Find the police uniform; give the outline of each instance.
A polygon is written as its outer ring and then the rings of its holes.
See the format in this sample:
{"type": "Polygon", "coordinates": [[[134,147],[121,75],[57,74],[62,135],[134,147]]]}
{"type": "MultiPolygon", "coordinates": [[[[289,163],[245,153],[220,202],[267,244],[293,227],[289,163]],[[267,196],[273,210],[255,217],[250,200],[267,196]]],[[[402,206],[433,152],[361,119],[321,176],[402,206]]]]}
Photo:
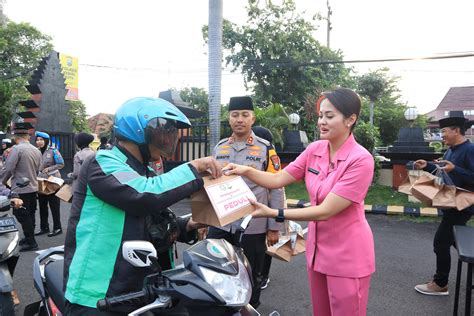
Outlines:
{"type": "MultiPolygon", "coordinates": [[[[245,142],[237,142],[231,137],[221,140],[216,146],[213,153],[214,157],[218,161],[224,166],[229,163],[234,163],[249,166],[256,169],[274,173],[279,171],[281,167],[279,158],[270,142],[255,135],[253,130],[245,142]]],[[[275,222],[275,218],[253,218],[250,222],[245,232],[242,242],[242,247],[246,256],[249,260],[253,273],[254,286],[252,295],[251,304],[259,304],[261,277],[261,273],[266,247],[266,234],[268,230],[280,230],[282,224],[275,222]]],[[[256,184],[243,176],[244,180],[256,197],[257,201],[266,205],[272,208],[282,208],[284,201],[283,189],[277,189],[269,190],[256,184]]],[[[228,225],[219,228],[211,227],[209,230],[208,238],[224,238],[235,245],[238,230],[242,221],[241,219],[228,225]]]]}
{"type": "MultiPolygon", "coordinates": [[[[38,197],[40,212],[40,230],[37,235],[50,232],[50,228],[48,220],[48,203],[51,210],[53,221],[53,233],[57,234],[62,232],[62,228],[60,218],[60,200],[55,194],[45,195],[38,192],[38,197]]],[[[61,178],[59,170],[64,167],[64,161],[59,151],[55,148],[51,146],[47,146],[42,155],[42,162],[40,168],[39,177],[46,178],[50,176],[61,178]]]]}

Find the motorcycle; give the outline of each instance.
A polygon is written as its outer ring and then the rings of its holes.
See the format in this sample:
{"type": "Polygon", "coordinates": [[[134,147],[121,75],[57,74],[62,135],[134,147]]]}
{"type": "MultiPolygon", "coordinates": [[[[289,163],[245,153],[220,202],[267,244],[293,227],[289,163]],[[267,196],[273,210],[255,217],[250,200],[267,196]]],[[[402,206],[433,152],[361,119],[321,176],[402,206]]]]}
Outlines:
{"type": "MultiPolygon", "coordinates": [[[[213,315],[233,315],[252,316],[261,315],[249,304],[252,288],[251,269],[241,247],[233,246],[225,240],[207,239],[195,244],[183,252],[183,262],[182,266],[162,272],[158,263],[156,250],[151,243],[144,241],[127,241],[122,244],[122,255],[125,260],[136,267],[151,267],[153,272],[146,277],[141,291],[102,299],[97,302],[97,309],[103,311],[127,313],[132,316],[143,315],[190,315],[194,316],[213,315]]],[[[61,247],[47,249],[35,259],[33,268],[34,284],[41,297],[41,301],[30,304],[25,309],[24,316],[37,315],[61,315],[64,310],[65,300],[63,290],[63,260],[54,257],[64,253],[61,247]]],[[[243,222],[243,230],[248,224],[249,219],[243,222]]]]}
{"type": "MultiPolygon", "coordinates": [[[[14,305],[11,293],[14,289],[13,284],[13,274],[19,258],[19,233],[15,217],[9,214],[4,214],[0,216],[0,315],[14,315],[14,305]]],[[[12,189],[9,197],[2,196],[0,199],[0,212],[5,212],[10,210],[11,206],[10,198],[19,196],[14,193],[14,189],[25,187],[29,184],[29,180],[26,178],[22,178],[12,189]]]]}

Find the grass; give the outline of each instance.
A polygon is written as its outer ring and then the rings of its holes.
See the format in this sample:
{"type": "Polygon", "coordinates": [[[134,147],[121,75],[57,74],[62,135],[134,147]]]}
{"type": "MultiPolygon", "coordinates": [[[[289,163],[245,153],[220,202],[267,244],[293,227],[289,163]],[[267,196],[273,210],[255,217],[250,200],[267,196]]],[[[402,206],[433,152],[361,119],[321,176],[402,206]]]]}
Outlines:
{"type": "MultiPolygon", "coordinates": [[[[421,204],[408,201],[408,195],[395,191],[390,187],[379,185],[376,184],[370,187],[364,203],[370,205],[395,205],[413,207],[418,207],[422,206],[421,204]]],[[[305,184],[302,182],[297,182],[285,187],[286,197],[290,199],[304,200],[309,201],[309,199],[305,184]]],[[[405,215],[398,215],[397,217],[399,221],[406,220],[422,223],[423,222],[438,222],[442,219],[439,217],[417,217],[405,215]]],[[[474,227],[474,217],[466,225],[474,227]]]]}
{"type": "MultiPolygon", "coordinates": [[[[389,187],[376,184],[370,187],[367,195],[365,200],[365,204],[372,205],[396,205],[413,207],[417,207],[421,206],[421,204],[408,201],[408,197],[406,194],[400,193],[396,191],[389,187]]],[[[297,182],[290,185],[285,188],[287,198],[293,199],[304,200],[309,201],[308,194],[304,182],[297,182]]]]}

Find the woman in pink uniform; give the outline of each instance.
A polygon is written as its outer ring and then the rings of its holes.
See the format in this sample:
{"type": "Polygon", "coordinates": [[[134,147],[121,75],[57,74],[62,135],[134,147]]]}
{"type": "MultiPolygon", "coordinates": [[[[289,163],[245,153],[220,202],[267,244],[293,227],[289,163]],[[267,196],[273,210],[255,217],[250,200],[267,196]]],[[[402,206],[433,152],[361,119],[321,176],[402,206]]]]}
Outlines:
{"type": "Polygon", "coordinates": [[[306,248],[307,267],[313,311],[313,315],[366,315],[367,302],[371,276],[375,271],[375,260],[373,236],[365,217],[364,208],[364,200],[373,177],[374,163],[372,155],[355,141],[352,131],[359,115],[361,106],[360,98],[354,91],[344,88],[322,93],[319,103],[319,112],[318,127],[320,131],[320,140],[309,145],[304,152],[281,172],[273,174],[262,172],[250,167],[233,164],[226,165],[227,174],[236,174],[245,176],[259,185],[269,188],[279,188],[304,178],[311,202],[311,207],[298,209],[272,209],[257,202],[253,202],[257,208],[253,214],[256,217],[274,217],[278,220],[285,219],[303,221],[309,221],[306,248]]]}

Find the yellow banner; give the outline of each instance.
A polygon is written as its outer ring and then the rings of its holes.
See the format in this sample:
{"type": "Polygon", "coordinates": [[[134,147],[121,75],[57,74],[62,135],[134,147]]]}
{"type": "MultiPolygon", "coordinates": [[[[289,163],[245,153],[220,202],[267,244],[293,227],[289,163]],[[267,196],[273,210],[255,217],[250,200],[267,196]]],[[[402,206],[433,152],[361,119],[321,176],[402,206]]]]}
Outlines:
{"type": "Polygon", "coordinates": [[[68,91],[66,96],[66,100],[79,100],[78,93],[78,58],[66,55],[60,53],[59,55],[60,63],[62,68],[62,72],[65,78],[66,88],[68,91]]]}

